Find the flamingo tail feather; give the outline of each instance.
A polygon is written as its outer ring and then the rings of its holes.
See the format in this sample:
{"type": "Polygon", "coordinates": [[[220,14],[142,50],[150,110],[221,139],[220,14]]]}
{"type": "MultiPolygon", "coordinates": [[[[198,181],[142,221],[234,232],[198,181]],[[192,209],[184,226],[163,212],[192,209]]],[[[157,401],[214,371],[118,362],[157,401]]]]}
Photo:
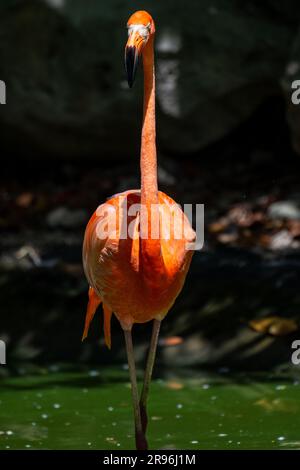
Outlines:
{"type": "Polygon", "coordinates": [[[98,307],[101,303],[102,301],[95,292],[93,288],[89,286],[89,290],[88,294],[89,298],[86,315],[85,322],[84,330],[82,338],[83,342],[86,338],[88,334],[90,324],[93,318],[98,307]]]}

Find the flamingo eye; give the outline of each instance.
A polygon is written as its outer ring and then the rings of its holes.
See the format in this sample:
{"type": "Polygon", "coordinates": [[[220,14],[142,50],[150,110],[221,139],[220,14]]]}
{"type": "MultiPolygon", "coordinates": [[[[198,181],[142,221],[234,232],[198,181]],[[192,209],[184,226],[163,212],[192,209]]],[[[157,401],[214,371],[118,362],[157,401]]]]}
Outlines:
{"type": "Polygon", "coordinates": [[[128,26],[128,36],[135,32],[139,33],[139,34],[144,40],[147,39],[150,33],[150,22],[148,25],[138,24],[128,26]]]}

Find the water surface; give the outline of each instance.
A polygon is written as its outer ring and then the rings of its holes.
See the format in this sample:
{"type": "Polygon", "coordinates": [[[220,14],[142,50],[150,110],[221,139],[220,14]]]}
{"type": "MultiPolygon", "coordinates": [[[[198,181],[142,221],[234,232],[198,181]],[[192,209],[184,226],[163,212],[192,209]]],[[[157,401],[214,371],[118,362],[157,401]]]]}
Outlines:
{"type": "MultiPolygon", "coordinates": [[[[295,374],[260,375],[238,374],[232,375],[225,369],[216,374],[194,371],[169,372],[162,378],[153,381],[149,406],[149,444],[151,449],[300,449],[300,422],[299,418],[300,404],[300,382],[295,374]]],[[[128,372],[125,367],[99,369],[91,368],[77,371],[59,366],[36,370],[20,370],[17,375],[11,375],[1,379],[0,394],[0,449],[133,449],[133,427],[128,372]]]]}

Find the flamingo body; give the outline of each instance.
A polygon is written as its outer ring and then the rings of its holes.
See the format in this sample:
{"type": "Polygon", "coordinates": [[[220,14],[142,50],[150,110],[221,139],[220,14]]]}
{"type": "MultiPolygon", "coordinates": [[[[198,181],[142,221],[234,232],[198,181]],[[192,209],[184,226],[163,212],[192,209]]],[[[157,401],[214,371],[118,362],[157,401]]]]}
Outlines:
{"type": "MultiPolygon", "coordinates": [[[[141,247],[140,220],[140,212],[130,210],[140,204],[141,194],[140,190],[129,190],[114,196],[104,203],[100,205],[92,216],[86,228],[83,247],[83,262],[85,273],[91,287],[89,305],[94,314],[100,302],[103,302],[105,323],[109,324],[111,312],[115,314],[124,329],[130,329],[133,323],[142,323],[155,319],[162,320],[171,307],[182,288],[188,271],[193,252],[187,249],[187,244],[194,241],[195,235],[187,218],[178,205],[168,196],[162,192],[158,191],[159,211],[159,238],[162,257],[158,260],[143,254],[141,247]],[[128,229],[124,232],[124,221],[128,229]],[[131,229],[131,236],[127,235],[131,229]]],[[[106,342],[110,344],[110,328],[106,325],[106,342]]],[[[86,334],[93,315],[87,315],[86,334]]]]}

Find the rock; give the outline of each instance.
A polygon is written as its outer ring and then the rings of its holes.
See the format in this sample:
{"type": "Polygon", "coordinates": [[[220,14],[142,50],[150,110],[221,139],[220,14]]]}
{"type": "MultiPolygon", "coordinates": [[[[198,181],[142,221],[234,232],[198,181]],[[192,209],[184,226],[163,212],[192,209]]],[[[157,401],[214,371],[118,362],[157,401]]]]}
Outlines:
{"type": "Polygon", "coordinates": [[[65,207],[59,207],[52,211],[47,215],[46,220],[47,224],[51,227],[56,227],[73,228],[84,225],[88,220],[88,216],[86,211],[81,209],[71,210],[65,207]]]}
{"type": "Polygon", "coordinates": [[[270,244],[270,249],[273,250],[281,250],[289,248],[292,248],[293,244],[293,238],[289,231],[285,230],[282,230],[277,233],[271,237],[270,244]]]}
{"type": "Polygon", "coordinates": [[[24,245],[15,251],[7,251],[0,256],[0,269],[5,269],[9,271],[16,269],[27,270],[38,267],[42,266],[42,261],[40,255],[36,249],[32,246],[28,245],[24,245]]]}
{"type": "MultiPolygon", "coordinates": [[[[11,154],[71,158],[93,157],[103,159],[119,159],[136,157],[139,146],[142,74],[140,69],[134,91],[129,90],[126,84],[123,62],[123,52],[126,39],[126,23],[130,10],[126,0],[112,0],[108,2],[90,2],[88,9],[82,0],[55,0],[33,1],[12,0],[0,3],[1,33],[5,40],[0,42],[1,77],[6,82],[7,104],[0,107],[0,131],[1,147],[11,154]]],[[[278,85],[290,56],[290,45],[296,36],[300,14],[299,4],[293,1],[286,5],[274,0],[239,4],[232,0],[223,0],[212,6],[211,0],[204,0],[200,3],[173,0],[171,11],[169,2],[144,2],[143,7],[150,10],[157,22],[156,54],[158,121],[158,139],[163,149],[175,155],[196,151],[226,135],[249,116],[265,98],[278,91],[278,85]]],[[[295,134],[299,128],[294,124],[295,134]]]]}
{"type": "Polygon", "coordinates": [[[268,212],[268,216],[273,219],[281,219],[296,220],[300,220],[300,205],[293,201],[285,200],[287,201],[279,201],[272,203],[269,207],[268,212]]]}

